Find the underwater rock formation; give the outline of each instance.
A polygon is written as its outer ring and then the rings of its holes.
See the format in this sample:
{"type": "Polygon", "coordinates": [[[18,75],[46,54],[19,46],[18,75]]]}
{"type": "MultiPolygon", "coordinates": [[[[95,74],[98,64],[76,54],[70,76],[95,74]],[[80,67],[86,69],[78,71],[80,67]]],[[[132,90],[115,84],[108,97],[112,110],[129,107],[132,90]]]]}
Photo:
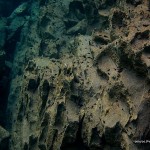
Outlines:
{"type": "MultiPolygon", "coordinates": [[[[11,81],[9,89],[9,95],[7,105],[7,125],[5,128],[10,132],[9,146],[9,150],[111,150],[149,150],[150,148],[150,116],[150,22],[150,5],[149,0],[47,0],[32,0],[23,3],[16,8],[9,17],[0,22],[0,30],[4,38],[0,40],[0,64],[11,70],[10,77],[11,81]],[[147,143],[137,143],[138,140],[147,141],[147,143]]],[[[0,74],[4,71],[0,70],[0,74]]],[[[7,75],[0,75],[3,77],[7,75]]]]}
{"type": "Polygon", "coordinates": [[[5,149],[4,150],[7,149],[8,149],[9,136],[10,136],[8,132],[2,127],[0,125],[0,149],[3,149],[1,150],[5,149]]]}

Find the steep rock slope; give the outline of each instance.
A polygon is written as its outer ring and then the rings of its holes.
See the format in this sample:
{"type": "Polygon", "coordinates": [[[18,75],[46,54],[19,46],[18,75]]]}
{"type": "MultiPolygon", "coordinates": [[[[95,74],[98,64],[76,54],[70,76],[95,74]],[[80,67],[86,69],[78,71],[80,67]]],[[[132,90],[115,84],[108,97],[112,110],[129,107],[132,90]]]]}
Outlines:
{"type": "Polygon", "coordinates": [[[98,150],[102,149],[107,150],[111,149],[118,150],[124,149],[129,150],[141,150],[150,148],[149,143],[142,144],[136,143],[136,140],[149,140],[150,136],[150,84],[150,43],[149,36],[150,24],[149,20],[150,14],[149,10],[150,4],[148,0],[112,0],[105,0],[101,1],[97,0],[80,0],[76,1],[72,0],[43,0],[39,1],[31,1],[20,6],[15,10],[9,18],[9,25],[7,30],[10,31],[7,39],[13,39],[20,34],[20,38],[16,40],[16,50],[15,48],[12,69],[12,80],[11,84],[7,110],[8,116],[8,128],[11,136],[9,150],[60,150],[76,150],[83,149],[98,150]]]}

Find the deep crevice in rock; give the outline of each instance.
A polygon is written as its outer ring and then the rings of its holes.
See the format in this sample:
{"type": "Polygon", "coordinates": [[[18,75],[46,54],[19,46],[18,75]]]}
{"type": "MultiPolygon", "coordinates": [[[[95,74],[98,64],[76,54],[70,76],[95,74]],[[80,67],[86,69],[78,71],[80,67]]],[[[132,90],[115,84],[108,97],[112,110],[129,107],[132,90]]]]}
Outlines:
{"type": "Polygon", "coordinates": [[[84,115],[79,123],[79,125],[75,139],[76,140],[72,143],[67,144],[66,142],[66,144],[62,143],[61,150],[88,150],[90,149],[86,146],[85,145],[83,142],[82,135],[82,124],[84,119],[84,115]]]}

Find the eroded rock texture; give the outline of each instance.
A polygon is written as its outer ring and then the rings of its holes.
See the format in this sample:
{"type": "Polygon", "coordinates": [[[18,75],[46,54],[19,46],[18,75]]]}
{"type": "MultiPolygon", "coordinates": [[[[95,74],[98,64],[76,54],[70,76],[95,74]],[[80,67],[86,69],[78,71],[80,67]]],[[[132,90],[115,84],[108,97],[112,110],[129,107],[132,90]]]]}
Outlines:
{"type": "Polygon", "coordinates": [[[138,140],[150,140],[150,47],[150,24],[149,20],[150,16],[150,5],[149,0],[64,0],[42,0],[36,1],[32,0],[21,5],[13,12],[7,20],[8,24],[7,30],[8,32],[7,39],[14,47],[13,55],[10,94],[9,94],[7,111],[8,115],[8,127],[11,137],[9,147],[10,150],[100,150],[146,150],[150,149],[150,144],[138,144],[133,141],[138,140]]]}

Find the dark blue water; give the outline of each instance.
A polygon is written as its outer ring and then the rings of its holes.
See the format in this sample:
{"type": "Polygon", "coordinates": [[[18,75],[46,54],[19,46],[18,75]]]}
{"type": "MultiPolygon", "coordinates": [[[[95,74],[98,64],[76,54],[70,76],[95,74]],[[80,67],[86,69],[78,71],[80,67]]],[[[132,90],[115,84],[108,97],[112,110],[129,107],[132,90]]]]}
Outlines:
{"type": "Polygon", "coordinates": [[[29,1],[27,0],[0,0],[0,17],[7,17],[11,14],[14,9],[22,3],[26,1],[29,1]]]}

